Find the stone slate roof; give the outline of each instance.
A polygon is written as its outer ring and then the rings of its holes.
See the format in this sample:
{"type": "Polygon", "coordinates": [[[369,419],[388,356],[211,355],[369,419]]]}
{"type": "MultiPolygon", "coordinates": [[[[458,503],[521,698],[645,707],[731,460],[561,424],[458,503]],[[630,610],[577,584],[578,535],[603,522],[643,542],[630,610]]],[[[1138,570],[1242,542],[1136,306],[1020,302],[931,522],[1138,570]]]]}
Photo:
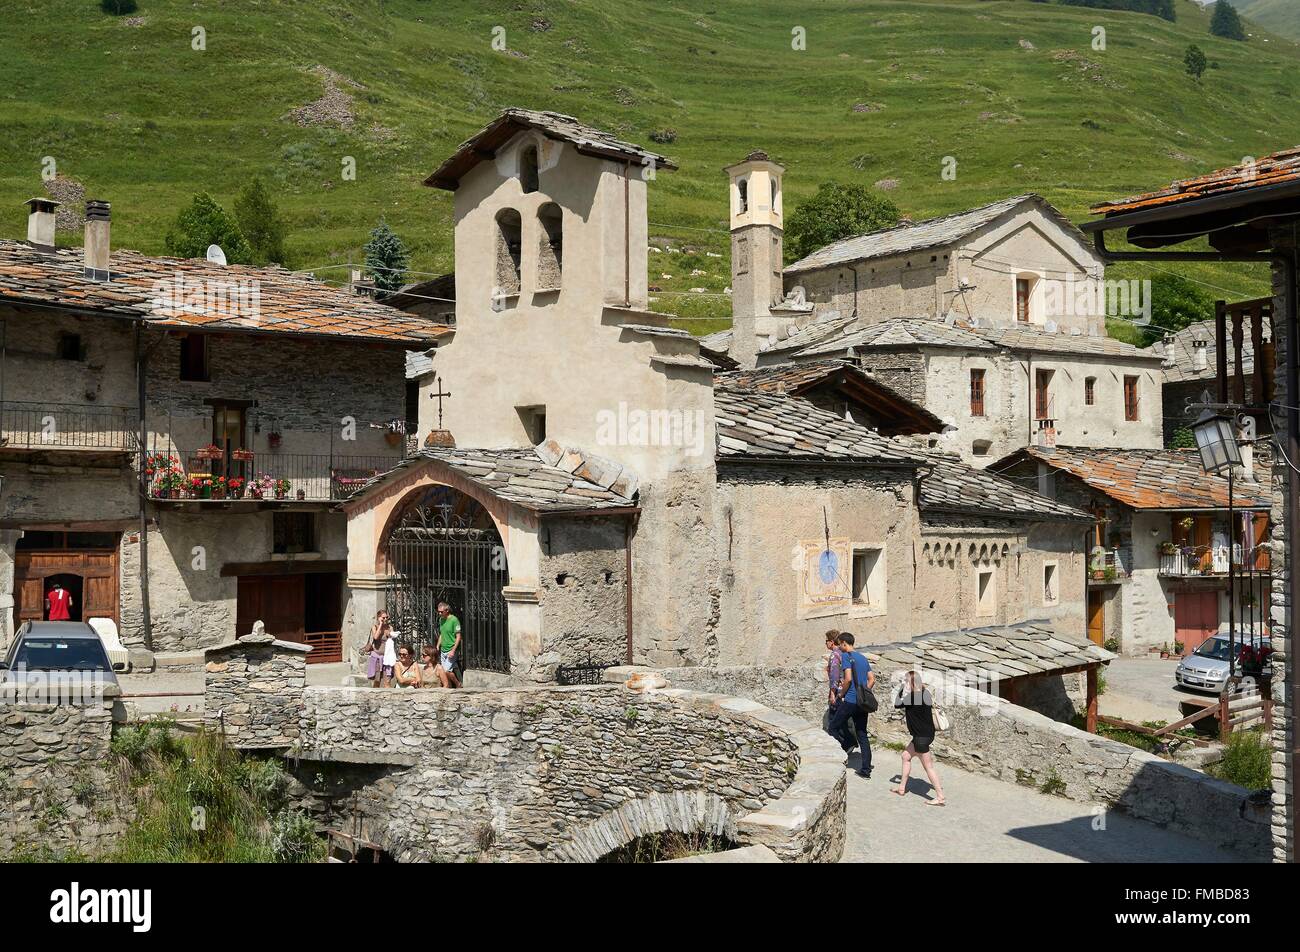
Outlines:
{"type": "MultiPolygon", "coordinates": [[[[730,387],[799,396],[824,383],[852,382],[852,394],[875,411],[874,419],[896,417],[909,423],[908,432],[941,432],[944,427],[944,422],[925,408],[872,377],[852,362],[834,359],[777,365],[715,374],[715,382],[730,387]]],[[[895,433],[900,431],[879,427],[887,432],[895,433]]]]}
{"type": "Polygon", "coordinates": [[[1016,624],[931,633],[906,642],[877,646],[868,646],[863,649],[870,661],[909,667],[919,665],[926,669],[955,672],[968,671],[993,680],[1011,679],[1028,675],[1061,671],[1085,665],[1108,663],[1118,657],[1084,637],[1057,633],[1049,622],[1044,620],[1028,620],[1016,624]]]}
{"type": "Polygon", "coordinates": [[[840,332],[852,325],[858,319],[850,317],[832,317],[816,320],[791,334],[786,338],[777,341],[762,349],[760,353],[773,353],[800,350],[840,332]]]}
{"type": "Polygon", "coordinates": [[[620,161],[629,161],[639,168],[650,162],[657,169],[675,169],[676,165],[663,156],[589,126],[570,116],[554,112],[508,107],[501,115],[459,146],[456,152],[425,180],[426,185],[451,190],[457,189],[461,178],[480,162],[495,156],[497,150],[521,131],[533,129],[550,138],[571,143],[580,153],[620,161]]]}
{"type": "Polygon", "coordinates": [[[950,325],[941,320],[919,317],[888,319],[830,338],[799,351],[795,356],[799,358],[843,354],[855,348],[912,347],[920,346],[988,350],[993,349],[989,343],[966,325],[950,325]]]}
{"type": "Polygon", "coordinates": [[[40,252],[24,241],[0,239],[0,303],[49,305],[144,321],[157,326],[231,332],[279,333],[315,337],[361,339],[398,344],[428,344],[451,332],[448,326],[380,304],[366,297],[278,267],[222,266],[204,260],[146,256],[134,251],[112,250],[110,258],[111,281],[94,281],[85,277],[83,251],[79,248],[40,252]],[[257,297],[224,294],[217,307],[199,306],[203,289],[219,283],[256,282],[257,297]]]}
{"type": "Polygon", "coordinates": [[[988,471],[974,468],[954,457],[932,453],[927,455],[932,469],[920,479],[919,507],[924,514],[952,513],[979,516],[996,516],[1009,519],[1039,522],[1078,522],[1092,524],[1096,518],[1088,512],[1048,499],[1027,487],[988,471]]]}
{"type": "Polygon", "coordinates": [[[719,460],[764,460],[786,462],[853,462],[869,465],[913,468],[925,464],[922,456],[870,430],[814,406],[805,400],[778,394],[719,385],[714,391],[719,460]]]}
{"type": "MultiPolygon", "coordinates": [[[[1172,336],[1173,364],[1164,367],[1165,382],[1172,383],[1197,380],[1213,381],[1217,379],[1217,341],[1214,320],[1206,320],[1188,326],[1172,336]],[[1193,340],[1208,341],[1205,348],[1207,361],[1205,370],[1198,371],[1193,368],[1193,340]]],[[[1253,344],[1248,329],[1243,333],[1242,348],[1243,373],[1249,375],[1254,373],[1254,357],[1253,344]]],[[[1235,376],[1235,350],[1230,332],[1227,336],[1229,376],[1235,376]]],[[[1264,340],[1270,339],[1271,321],[1264,321],[1264,340]]],[[[1152,355],[1163,345],[1158,343],[1149,348],[1152,355]]]]}
{"type": "MultiPolygon", "coordinates": [[[[1198,451],[1191,449],[1145,449],[1058,447],[1051,449],[1028,447],[993,465],[999,470],[1021,458],[1029,458],[1070,474],[1094,489],[1134,509],[1173,510],[1226,508],[1228,504],[1228,483],[1227,478],[1204,473],[1198,451]]],[[[1242,509],[1268,509],[1272,503],[1261,483],[1255,486],[1238,481],[1234,491],[1234,505],[1242,509]]]]}
{"type": "Polygon", "coordinates": [[[1167,188],[1117,200],[1095,204],[1091,209],[1092,213],[1110,215],[1184,203],[1210,197],[1292,184],[1300,180],[1300,145],[1270,155],[1193,178],[1174,182],[1167,188]]]}
{"type": "MultiPolygon", "coordinates": [[[[370,495],[399,474],[427,461],[436,461],[484,488],[499,498],[536,512],[561,512],[575,510],[596,510],[632,507],[636,505],[634,487],[624,496],[615,487],[628,484],[626,480],[609,488],[588,480],[561,465],[547,464],[533,448],[508,449],[424,448],[420,453],[406,458],[392,469],[366,482],[346,502],[351,503],[370,495]]],[[[583,460],[578,456],[579,472],[583,460]]]]}
{"type": "Polygon", "coordinates": [[[1030,193],[1007,198],[970,210],[913,223],[905,224],[841,240],[818,250],[785,268],[786,274],[810,271],[871,259],[952,246],[1027,202],[1035,203],[1082,242],[1087,241],[1071,222],[1040,196],[1030,193]]]}
{"type": "Polygon", "coordinates": [[[965,323],[949,324],[939,319],[920,317],[902,317],[889,319],[825,339],[798,352],[796,358],[814,357],[846,353],[853,349],[902,348],[924,347],[987,350],[1002,348],[1017,351],[1137,358],[1155,361],[1161,359],[1151,352],[1109,337],[1046,332],[1037,328],[1017,327],[976,327],[965,323]]]}
{"type": "Polygon", "coordinates": [[[1150,360],[1154,363],[1161,358],[1146,350],[1104,335],[1053,333],[1031,327],[1010,327],[994,328],[978,327],[970,330],[995,346],[1012,350],[1134,358],[1150,360]]]}

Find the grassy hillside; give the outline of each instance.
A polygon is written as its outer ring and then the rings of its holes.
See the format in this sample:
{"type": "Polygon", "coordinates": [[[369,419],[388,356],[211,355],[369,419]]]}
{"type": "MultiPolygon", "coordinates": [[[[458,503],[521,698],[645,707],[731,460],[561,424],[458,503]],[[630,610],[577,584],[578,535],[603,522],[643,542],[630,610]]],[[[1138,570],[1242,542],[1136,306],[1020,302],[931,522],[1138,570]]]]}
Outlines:
{"type": "Polygon", "coordinates": [[[1300,40],[1300,3],[1295,0],[1234,0],[1234,5],[1240,13],[1265,29],[1282,36],[1300,40]]]}
{"type": "MultiPolygon", "coordinates": [[[[814,5],[762,0],[630,4],[601,0],[489,3],[466,0],[242,0],[142,0],[133,18],[105,16],[95,0],[8,0],[10,16],[24,25],[0,36],[0,234],[23,235],[23,199],[41,192],[42,158],[114,205],[114,245],[158,252],[176,210],[204,188],[229,207],[242,183],[256,173],[272,182],[290,226],[290,266],[307,269],[357,259],[369,228],[383,215],[413,248],[413,268],[436,273],[452,268],[448,195],[419,184],[458,143],[509,104],[564,111],[642,143],[656,130],[675,129],[676,141],[660,147],[682,166],[652,185],[650,214],[655,241],[690,253],[651,255],[651,282],[664,288],[657,306],[700,318],[728,313],[727,299],[690,292],[725,288],[726,255],[724,166],[759,146],[787,165],[787,203],[796,204],[825,179],[892,184],[889,194],[907,214],[922,218],[1024,191],[1039,191],[1081,221],[1089,204],[1300,143],[1296,44],[1231,43],[1208,35],[1208,15],[1190,0],[1180,0],[1177,24],[1144,15],[1008,0],[825,0],[814,5]],[[1183,72],[1183,53],[1195,41],[1219,64],[1198,83],[1183,72]],[[940,177],[945,155],[959,160],[955,182],[940,177]],[[1090,48],[1096,25],[1106,28],[1107,50],[1090,48]],[[507,51],[492,50],[493,27],[504,27],[507,51]],[[795,27],[806,29],[806,51],[790,48],[795,27]],[[356,159],[355,182],[341,175],[346,156],[356,159]],[[197,26],[206,33],[206,51],[191,48],[197,26]]],[[[1230,296],[1264,291],[1260,270],[1190,266],[1188,273],[1230,296]]]]}

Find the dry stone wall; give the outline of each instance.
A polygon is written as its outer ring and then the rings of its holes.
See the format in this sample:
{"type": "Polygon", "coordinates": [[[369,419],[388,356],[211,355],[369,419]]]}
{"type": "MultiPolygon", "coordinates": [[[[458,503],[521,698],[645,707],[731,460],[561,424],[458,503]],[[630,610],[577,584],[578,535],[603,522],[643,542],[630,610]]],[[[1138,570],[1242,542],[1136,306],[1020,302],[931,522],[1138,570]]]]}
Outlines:
{"type": "Polygon", "coordinates": [[[307,646],[278,640],[267,634],[259,621],[253,633],[205,651],[205,708],[207,715],[234,746],[245,748],[291,748],[298,743],[303,690],[305,686],[307,646]]]}

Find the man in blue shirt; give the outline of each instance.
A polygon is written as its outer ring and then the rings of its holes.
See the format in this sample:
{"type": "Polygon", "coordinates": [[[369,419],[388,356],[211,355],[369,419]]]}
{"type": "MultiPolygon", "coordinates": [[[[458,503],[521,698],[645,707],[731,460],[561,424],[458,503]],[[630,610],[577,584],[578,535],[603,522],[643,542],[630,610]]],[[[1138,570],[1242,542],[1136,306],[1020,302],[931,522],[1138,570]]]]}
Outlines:
{"type": "Polygon", "coordinates": [[[871,773],[871,753],[867,731],[867,715],[858,708],[858,689],[870,690],[874,687],[875,676],[867,659],[854,650],[854,636],[848,632],[842,632],[839,637],[843,674],[838,688],[839,700],[834,709],[828,730],[840,743],[846,754],[850,753],[855,745],[853,737],[849,730],[849,722],[853,724],[861,754],[861,763],[857,772],[860,777],[869,778],[871,773]]]}

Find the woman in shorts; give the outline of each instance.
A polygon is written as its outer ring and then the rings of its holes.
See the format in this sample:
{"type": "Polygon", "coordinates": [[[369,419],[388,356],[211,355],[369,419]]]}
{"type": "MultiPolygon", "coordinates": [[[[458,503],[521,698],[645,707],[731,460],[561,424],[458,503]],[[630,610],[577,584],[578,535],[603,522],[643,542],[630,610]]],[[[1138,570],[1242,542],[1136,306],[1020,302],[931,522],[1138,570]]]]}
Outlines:
{"type": "Polygon", "coordinates": [[[913,758],[919,756],[921,764],[934,792],[934,796],[926,801],[927,805],[945,806],[945,798],[930,749],[936,734],[932,695],[923,684],[920,674],[915,671],[908,671],[904,680],[894,692],[894,707],[903,709],[911,740],[902,753],[902,767],[899,785],[893,792],[901,797],[905,796],[913,758]]]}

